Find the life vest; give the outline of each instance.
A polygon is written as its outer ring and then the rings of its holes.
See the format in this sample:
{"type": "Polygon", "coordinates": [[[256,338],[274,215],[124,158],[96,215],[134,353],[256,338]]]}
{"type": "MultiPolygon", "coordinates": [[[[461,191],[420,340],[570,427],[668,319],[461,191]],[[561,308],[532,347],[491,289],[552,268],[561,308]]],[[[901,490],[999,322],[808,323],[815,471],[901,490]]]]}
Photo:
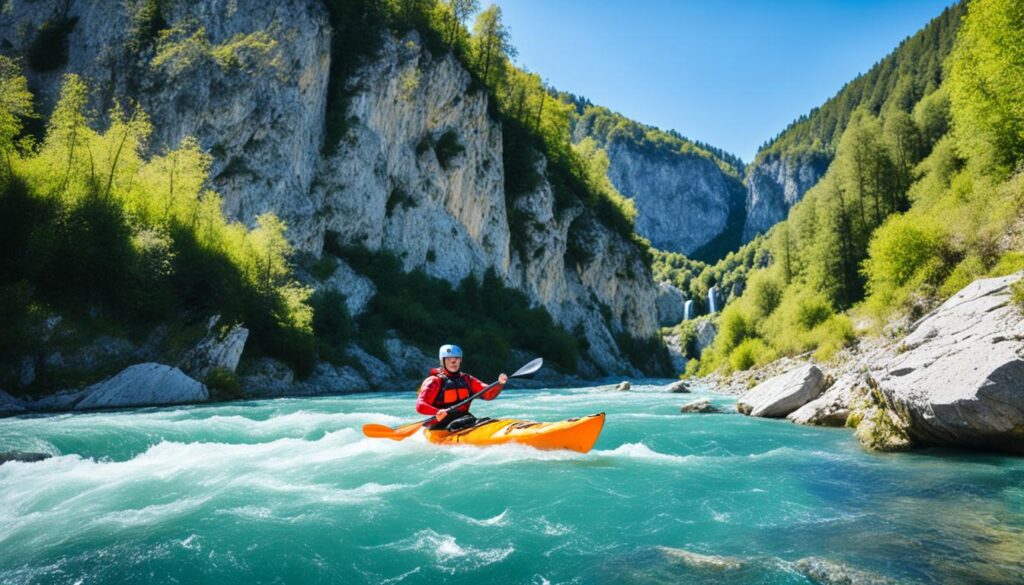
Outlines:
{"type": "Polygon", "coordinates": [[[441,386],[436,395],[432,404],[436,408],[443,409],[448,408],[457,403],[470,397],[471,393],[469,383],[461,372],[451,375],[442,372],[435,375],[441,380],[441,386]]]}

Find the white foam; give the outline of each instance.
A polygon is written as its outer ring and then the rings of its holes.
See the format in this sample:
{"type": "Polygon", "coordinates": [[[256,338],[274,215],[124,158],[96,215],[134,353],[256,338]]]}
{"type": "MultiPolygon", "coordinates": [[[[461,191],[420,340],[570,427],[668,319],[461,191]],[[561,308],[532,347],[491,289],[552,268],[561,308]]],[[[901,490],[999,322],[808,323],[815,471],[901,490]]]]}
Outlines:
{"type": "Polygon", "coordinates": [[[396,548],[402,550],[422,552],[432,556],[438,569],[453,574],[461,571],[477,569],[503,560],[515,551],[514,546],[495,548],[478,548],[460,545],[454,536],[438,533],[430,529],[426,529],[416,533],[413,537],[394,544],[396,548]]]}
{"type": "Polygon", "coordinates": [[[661,462],[666,463],[685,463],[701,458],[694,456],[684,456],[665,454],[654,451],[642,443],[627,443],[609,451],[595,451],[595,453],[603,457],[635,459],[661,462]]]}

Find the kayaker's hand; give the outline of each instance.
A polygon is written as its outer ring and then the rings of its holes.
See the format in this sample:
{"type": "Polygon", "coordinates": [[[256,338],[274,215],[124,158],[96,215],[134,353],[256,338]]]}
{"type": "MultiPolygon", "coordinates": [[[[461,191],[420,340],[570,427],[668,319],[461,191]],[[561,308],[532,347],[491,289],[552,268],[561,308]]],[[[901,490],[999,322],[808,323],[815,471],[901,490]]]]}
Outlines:
{"type": "Polygon", "coordinates": [[[499,379],[498,380],[500,384],[504,385],[507,381],[508,377],[506,374],[503,373],[499,375],[499,379]]]}
{"type": "Polygon", "coordinates": [[[435,415],[436,420],[440,422],[441,421],[442,421],[446,418],[448,414],[448,410],[444,409],[438,411],[435,415]]]}

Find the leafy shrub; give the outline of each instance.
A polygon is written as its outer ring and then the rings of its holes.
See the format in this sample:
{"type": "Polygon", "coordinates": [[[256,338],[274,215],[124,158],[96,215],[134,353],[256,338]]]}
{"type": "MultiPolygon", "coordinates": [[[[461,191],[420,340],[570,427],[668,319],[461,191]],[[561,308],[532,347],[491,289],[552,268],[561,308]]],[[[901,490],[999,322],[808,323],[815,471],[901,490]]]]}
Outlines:
{"type": "Polygon", "coordinates": [[[903,215],[892,217],[875,232],[869,246],[869,255],[862,268],[868,279],[868,289],[873,292],[884,288],[898,288],[911,282],[934,282],[944,269],[948,250],[945,230],[937,221],[903,215]]]}
{"type": "Polygon", "coordinates": [[[351,340],[353,332],[352,320],[348,312],[345,298],[342,294],[332,290],[320,290],[311,296],[310,304],[314,310],[313,319],[313,330],[318,339],[335,347],[342,347],[351,340]]]}
{"type": "Polygon", "coordinates": [[[244,396],[238,376],[233,372],[224,368],[215,368],[210,372],[206,378],[205,383],[211,392],[212,398],[216,400],[229,400],[243,398],[244,396]]]}
{"type": "Polygon", "coordinates": [[[747,293],[755,311],[756,318],[764,318],[770,315],[778,306],[782,299],[783,287],[782,281],[771,271],[764,270],[755,272],[749,281],[747,293]]]}
{"type": "Polygon", "coordinates": [[[666,348],[658,336],[645,339],[635,337],[623,331],[615,336],[616,343],[622,353],[633,366],[650,375],[663,376],[669,376],[672,372],[671,358],[669,356],[666,348]]]}
{"type": "Polygon", "coordinates": [[[748,338],[743,341],[730,352],[729,357],[729,364],[733,370],[739,371],[746,370],[754,366],[765,362],[767,357],[770,355],[770,350],[763,340],[756,338],[748,338]]]}
{"type": "Polygon", "coordinates": [[[479,376],[491,378],[515,365],[510,364],[512,348],[520,348],[543,356],[549,363],[569,371],[575,371],[578,352],[577,341],[571,334],[557,325],[544,308],[531,308],[527,298],[520,292],[506,287],[493,270],[486,272],[481,281],[471,275],[454,288],[446,281],[432,277],[421,270],[405,273],[400,260],[388,251],[372,252],[363,247],[331,247],[355,270],[369,277],[377,287],[378,293],[371,301],[367,312],[358,319],[355,337],[362,346],[379,357],[385,357],[383,340],[390,329],[430,353],[443,343],[459,343],[467,352],[466,367],[479,376]]]}
{"type": "Polygon", "coordinates": [[[1018,281],[1011,286],[1011,298],[1013,302],[1023,313],[1024,311],[1024,280],[1018,281]]]}

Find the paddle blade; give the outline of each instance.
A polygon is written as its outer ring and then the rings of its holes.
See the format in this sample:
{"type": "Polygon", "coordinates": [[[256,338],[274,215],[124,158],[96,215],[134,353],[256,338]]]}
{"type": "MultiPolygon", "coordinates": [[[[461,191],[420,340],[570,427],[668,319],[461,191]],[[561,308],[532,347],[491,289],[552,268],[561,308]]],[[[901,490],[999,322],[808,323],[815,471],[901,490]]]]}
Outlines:
{"type": "Polygon", "coordinates": [[[421,422],[413,423],[394,429],[383,425],[375,424],[367,424],[362,427],[363,432],[366,437],[373,438],[385,438],[397,441],[400,441],[412,435],[422,427],[421,422]]]}
{"type": "Polygon", "coordinates": [[[537,372],[543,365],[543,358],[536,358],[522,367],[510,376],[508,377],[523,377],[531,375],[537,372]]]}

